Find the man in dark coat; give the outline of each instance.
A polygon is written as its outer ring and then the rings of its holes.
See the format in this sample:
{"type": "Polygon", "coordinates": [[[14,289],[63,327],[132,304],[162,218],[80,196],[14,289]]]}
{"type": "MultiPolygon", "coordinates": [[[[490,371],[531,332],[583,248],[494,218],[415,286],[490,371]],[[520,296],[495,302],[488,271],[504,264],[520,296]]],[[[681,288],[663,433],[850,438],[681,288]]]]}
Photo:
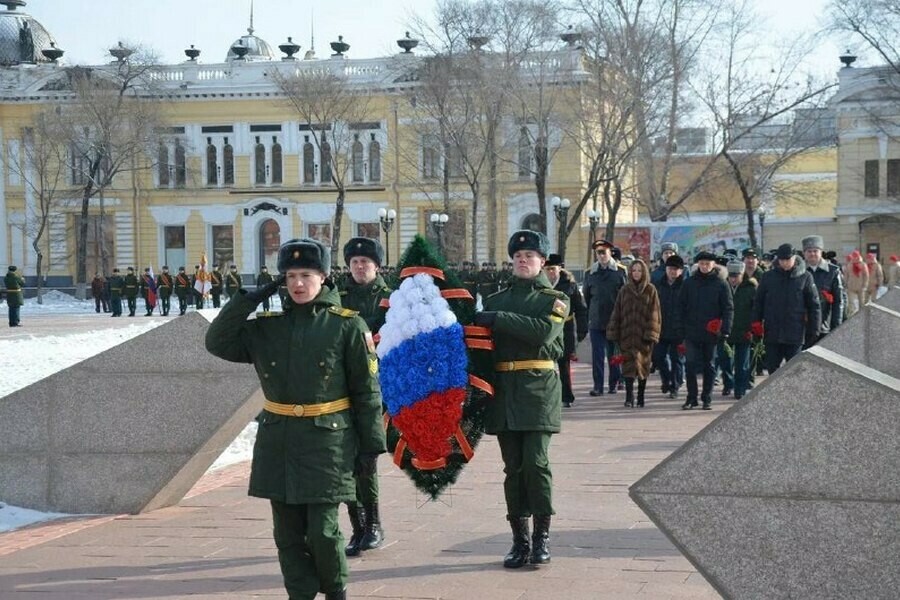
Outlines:
{"type": "Polygon", "coordinates": [[[120,268],[114,268],[111,276],[107,281],[107,285],[110,293],[111,317],[118,317],[122,316],[122,298],[125,286],[125,282],[123,278],[120,274],[120,268]]]}
{"type": "Polygon", "coordinates": [[[324,592],[326,600],[345,600],[348,571],[338,519],[338,504],[355,500],[354,472],[374,471],[378,454],[386,451],[375,344],[363,320],[353,311],[341,307],[338,292],[325,283],[330,267],[330,252],[323,244],[309,239],[287,241],[279,250],[278,269],[287,284],[289,299],[284,311],[259,313],[256,319],[247,319],[261,301],[277,291],[282,278],[251,292],[242,289],[223,307],[206,332],[207,351],[228,361],[254,364],[265,396],[251,466],[249,494],[271,501],[274,537],[285,586],[290,598],[311,599],[324,592]]]}
{"type": "Polygon", "coordinates": [[[666,262],[670,257],[678,255],[678,244],[673,242],[663,242],[660,247],[660,254],[661,254],[658,266],[652,271],[650,279],[652,284],[658,288],[659,288],[658,284],[666,278],[666,262]]]}
{"type": "MultiPolygon", "coordinates": [[[[262,265],[256,279],[256,287],[261,288],[271,283],[275,280],[268,270],[266,266],[262,265]]],[[[263,311],[269,311],[271,307],[269,296],[262,301],[263,311]]]]}
{"type": "Polygon", "coordinates": [[[130,317],[134,317],[136,312],[136,304],[137,298],[140,288],[140,283],[136,275],[133,267],[128,267],[126,275],[124,279],[124,295],[127,302],[130,317]]]}
{"type": "Polygon", "coordinates": [[[782,363],[787,361],[800,352],[804,344],[812,345],[819,336],[821,317],[821,309],[819,297],[812,275],[807,269],[804,261],[796,255],[792,244],[783,244],[776,250],[776,260],[772,268],[764,274],[758,287],[753,310],[753,334],[763,335],[766,357],[766,368],[770,374],[774,373],[782,363]]]}
{"type": "Polygon", "coordinates": [[[181,266],[179,269],[174,282],[174,291],[179,301],[179,315],[185,315],[188,305],[188,298],[193,296],[193,288],[190,279],[186,273],[185,267],[181,266]]]}
{"type": "Polygon", "coordinates": [[[241,286],[241,277],[235,264],[230,265],[229,271],[225,276],[225,292],[226,296],[229,300],[236,295],[241,286]]]}
{"type": "Polygon", "coordinates": [[[21,326],[20,321],[20,308],[24,303],[24,280],[18,272],[16,265],[10,265],[4,279],[4,283],[6,290],[6,296],[8,307],[8,321],[10,327],[16,327],[21,326]]]}
{"type": "Polygon", "coordinates": [[[821,308],[821,323],[816,342],[835,329],[842,323],[844,308],[844,300],[845,294],[841,269],[823,258],[823,250],[824,242],[821,236],[814,235],[802,239],[803,254],[806,261],[807,269],[812,275],[819,296],[821,308]]]}
{"type": "Polygon", "coordinates": [[[566,320],[563,333],[564,345],[564,355],[558,360],[562,389],[563,407],[569,407],[574,403],[575,399],[572,387],[571,370],[571,360],[578,359],[575,355],[577,343],[583,341],[587,335],[588,329],[587,307],[581,292],[572,274],[566,270],[559,254],[551,253],[544,266],[544,272],[554,289],[563,293],[569,298],[571,310],[566,320]]]}
{"type": "Polygon", "coordinates": [[[156,306],[156,294],[155,290],[156,284],[156,280],[153,276],[149,267],[145,269],[141,279],[141,295],[145,304],[145,316],[152,316],[154,310],[156,306]],[[151,298],[151,292],[154,297],[151,298]]]}
{"type": "Polygon", "coordinates": [[[686,371],[687,397],[682,409],[691,409],[698,405],[698,376],[702,373],[702,388],[699,392],[703,410],[711,410],[711,396],[716,373],[716,355],[719,338],[726,337],[730,333],[733,317],[733,298],[727,283],[715,262],[717,257],[709,251],[702,251],[695,256],[697,270],[682,285],[680,302],[679,335],[684,338],[686,347],[686,371]]]}
{"type": "Polygon", "coordinates": [[[163,316],[168,316],[170,309],[170,300],[173,289],[174,282],[167,266],[163,266],[161,272],[157,277],[157,291],[163,316]]]}
{"type": "Polygon", "coordinates": [[[109,305],[107,292],[106,279],[101,273],[97,272],[91,283],[91,290],[95,305],[95,312],[100,314],[102,306],[102,312],[106,313],[109,312],[109,305]]]}
{"type": "MultiPolygon", "coordinates": [[[[592,350],[593,389],[589,392],[591,396],[599,396],[603,394],[604,386],[604,372],[606,363],[614,353],[614,345],[606,339],[606,328],[619,291],[626,282],[626,273],[612,257],[613,244],[606,240],[601,239],[594,242],[593,246],[597,259],[586,274],[583,286],[584,299],[588,309],[589,328],[592,350]]],[[[621,376],[621,368],[617,365],[609,364],[609,394],[615,393],[621,376]]]]}
{"type": "Polygon", "coordinates": [[[213,308],[221,308],[221,296],[223,292],[223,274],[220,265],[215,264],[213,270],[210,274],[210,294],[213,304],[213,308]]]}
{"type": "Polygon", "coordinates": [[[495,362],[494,398],[488,403],[485,416],[485,433],[497,435],[504,466],[504,488],[508,519],[513,533],[513,544],[503,563],[505,568],[518,568],[527,563],[544,564],[550,561],[549,536],[551,516],[555,513],[552,502],[552,475],[549,458],[550,436],[561,429],[561,386],[556,362],[563,354],[563,328],[570,309],[568,296],[552,288],[542,269],[549,252],[549,242],[543,233],[523,230],[515,232],[508,241],[508,253],[514,263],[514,276],[507,288],[484,299],[484,310],[475,316],[475,325],[492,329],[495,362]],[[533,515],[534,533],[529,541],[529,519],[533,515]]]}
{"type": "Polygon", "coordinates": [[[679,347],[683,342],[683,336],[680,331],[680,295],[683,282],[684,261],[678,254],[672,254],[667,259],[665,265],[665,275],[662,280],[655,283],[659,298],[662,323],[660,338],[653,351],[653,361],[659,371],[662,382],[662,392],[672,398],[676,398],[679,390],[684,382],[685,368],[685,358],[679,347]]]}
{"type": "MultiPolygon", "coordinates": [[[[391,291],[378,272],[384,261],[384,251],[378,240],[361,237],[350,238],[343,248],[344,260],[351,271],[340,294],[342,307],[357,311],[374,336],[385,321],[391,291]]],[[[356,556],[362,551],[380,547],[384,539],[384,532],[380,522],[379,489],[377,470],[356,477],[356,500],[347,504],[352,530],[352,534],[345,551],[348,556],[356,556]]]]}

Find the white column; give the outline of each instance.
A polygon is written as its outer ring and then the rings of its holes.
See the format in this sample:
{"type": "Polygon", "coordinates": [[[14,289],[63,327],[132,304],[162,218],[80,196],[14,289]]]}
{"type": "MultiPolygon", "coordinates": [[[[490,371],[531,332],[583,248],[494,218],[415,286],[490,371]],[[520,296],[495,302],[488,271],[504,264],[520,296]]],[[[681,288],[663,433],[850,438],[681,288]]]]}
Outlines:
{"type": "Polygon", "coordinates": [[[142,271],[141,266],[134,264],[135,258],[135,249],[134,245],[135,239],[131,211],[126,212],[116,211],[114,220],[115,232],[115,253],[116,263],[124,269],[130,266],[134,266],[137,273],[142,271]]]}
{"type": "MultiPolygon", "coordinates": [[[[0,168],[0,266],[9,264],[9,235],[10,225],[7,210],[5,192],[5,185],[6,179],[4,169],[0,168]]],[[[4,140],[2,127],[0,130],[0,148],[4,148],[4,140]]]]}

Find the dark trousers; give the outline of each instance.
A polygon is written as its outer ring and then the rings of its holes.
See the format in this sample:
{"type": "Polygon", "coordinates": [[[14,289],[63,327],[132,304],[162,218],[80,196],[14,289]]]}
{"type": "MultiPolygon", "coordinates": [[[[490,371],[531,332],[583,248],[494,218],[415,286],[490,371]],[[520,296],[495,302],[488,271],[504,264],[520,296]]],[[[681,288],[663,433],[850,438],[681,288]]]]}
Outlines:
{"type": "Polygon", "coordinates": [[[570,403],[574,402],[574,395],[572,387],[571,370],[571,362],[568,354],[557,360],[560,375],[560,379],[562,387],[562,401],[565,403],[570,403]]]}
{"type": "Polygon", "coordinates": [[[9,326],[18,326],[20,322],[20,306],[18,305],[15,306],[9,305],[8,310],[8,314],[9,326]]]}
{"type": "Polygon", "coordinates": [[[687,340],[685,343],[687,348],[686,361],[686,373],[687,395],[688,399],[697,400],[698,396],[698,375],[702,375],[702,389],[699,397],[705,402],[710,401],[716,372],[715,364],[717,347],[716,342],[698,342],[687,340]]]}
{"type": "Polygon", "coordinates": [[[194,297],[195,295],[195,306],[197,310],[203,309],[205,304],[204,298],[202,294],[195,292],[194,297]]]}
{"type": "Polygon", "coordinates": [[[517,517],[541,516],[554,514],[552,503],[552,476],[549,459],[549,448],[551,433],[542,431],[508,431],[497,434],[498,440],[504,465],[504,489],[508,516],[517,517]]]}
{"type": "Polygon", "coordinates": [[[169,314],[170,306],[170,296],[160,296],[160,300],[162,312],[164,316],[169,314]]]}
{"type": "Polygon", "coordinates": [[[792,358],[800,352],[802,348],[802,344],[784,344],[765,341],[765,356],[766,368],[769,374],[773,374],[780,366],[782,362],[786,362],[792,358]]]}
{"type": "Polygon", "coordinates": [[[187,297],[186,295],[184,296],[180,296],[178,297],[180,314],[185,314],[188,304],[187,297]]]}
{"type": "Polygon", "coordinates": [[[670,391],[676,391],[684,384],[685,370],[685,358],[678,350],[678,343],[674,341],[661,341],[654,347],[653,354],[653,361],[658,368],[663,385],[670,391]]]}
{"type": "Polygon", "coordinates": [[[750,353],[751,346],[750,342],[743,342],[734,345],[734,391],[736,396],[742,396],[746,394],[749,389],[751,372],[750,353]]]}
{"type": "Polygon", "coordinates": [[[112,297],[111,302],[111,308],[112,316],[121,316],[122,312],[122,302],[120,297],[112,297]]]}
{"type": "Polygon", "coordinates": [[[145,298],[144,300],[145,304],[145,310],[147,315],[151,315],[152,314],[155,307],[155,303],[153,304],[150,303],[149,298],[145,298]]]}
{"type": "MultiPolygon", "coordinates": [[[[613,343],[607,340],[605,330],[594,329],[590,329],[590,334],[592,349],[592,359],[593,389],[600,391],[604,390],[604,375],[607,361],[611,358],[615,351],[615,347],[613,343]]],[[[621,378],[621,367],[617,365],[608,365],[610,370],[609,373],[609,388],[614,389],[621,378]]]]}
{"type": "Polygon", "coordinates": [[[213,308],[220,308],[221,304],[221,292],[211,292],[211,296],[213,305],[213,308]]]}
{"type": "Polygon", "coordinates": [[[127,297],[127,304],[130,316],[134,316],[136,311],[136,297],[127,297]]]}
{"type": "Polygon", "coordinates": [[[94,296],[95,304],[95,309],[97,313],[101,312],[101,306],[102,308],[102,312],[109,312],[109,303],[106,298],[99,296],[94,296]]]}
{"type": "Polygon", "coordinates": [[[319,592],[332,593],[345,589],[348,577],[348,569],[344,551],[344,540],[339,528],[337,504],[315,504],[293,505],[272,500],[273,527],[278,556],[285,587],[291,600],[313,600],[319,592]]]}
{"type": "Polygon", "coordinates": [[[263,311],[269,311],[271,305],[269,296],[262,301],[262,305],[263,311]]]}
{"type": "Polygon", "coordinates": [[[734,379],[734,372],[733,355],[729,357],[725,339],[720,339],[717,345],[717,362],[718,372],[720,372],[722,377],[723,390],[733,390],[735,386],[734,379]]]}

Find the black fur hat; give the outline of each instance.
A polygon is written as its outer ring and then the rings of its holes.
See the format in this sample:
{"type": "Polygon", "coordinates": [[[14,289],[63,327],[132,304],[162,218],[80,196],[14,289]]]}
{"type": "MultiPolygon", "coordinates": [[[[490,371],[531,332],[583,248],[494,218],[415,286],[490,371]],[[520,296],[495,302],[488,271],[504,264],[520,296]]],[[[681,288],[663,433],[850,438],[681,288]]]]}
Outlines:
{"type": "Polygon", "coordinates": [[[548,257],[550,253],[550,246],[548,238],[543,233],[529,230],[521,230],[512,234],[508,242],[508,254],[511,258],[517,251],[524,250],[529,250],[536,251],[544,257],[548,257]]]}
{"type": "Polygon", "coordinates": [[[315,240],[307,238],[289,240],[279,248],[277,266],[279,273],[284,274],[290,268],[302,268],[319,270],[323,273],[328,274],[331,268],[331,261],[330,248],[315,240]]]}
{"type": "Polygon", "coordinates": [[[665,267],[684,268],[685,264],[683,258],[677,254],[675,254],[668,257],[665,262],[665,267]]]}
{"type": "Polygon", "coordinates": [[[344,261],[348,266],[351,259],[355,256],[362,256],[370,259],[379,267],[384,263],[384,249],[378,240],[370,238],[360,237],[353,237],[345,245],[343,249],[344,261]]]}

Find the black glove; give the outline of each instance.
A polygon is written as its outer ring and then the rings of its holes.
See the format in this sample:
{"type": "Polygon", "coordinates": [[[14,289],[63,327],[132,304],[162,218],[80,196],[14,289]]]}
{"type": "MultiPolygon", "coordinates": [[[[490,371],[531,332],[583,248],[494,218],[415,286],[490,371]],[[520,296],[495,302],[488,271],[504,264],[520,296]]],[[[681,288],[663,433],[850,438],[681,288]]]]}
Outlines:
{"type": "Polygon", "coordinates": [[[257,304],[262,302],[277,292],[278,288],[284,283],[285,279],[283,275],[280,275],[271,282],[262,287],[259,287],[251,291],[245,290],[241,290],[247,300],[251,301],[257,304]]]}
{"type": "Polygon", "coordinates": [[[356,456],[353,474],[358,477],[371,477],[375,475],[377,470],[377,463],[378,453],[362,453],[356,456]]]}
{"type": "Polygon", "coordinates": [[[577,340],[579,343],[583,341],[587,337],[587,333],[582,333],[577,335],[577,340]]]}
{"type": "Polygon", "coordinates": [[[493,327],[496,320],[497,312],[493,311],[483,311],[475,314],[474,321],[475,325],[489,328],[493,327]]]}

